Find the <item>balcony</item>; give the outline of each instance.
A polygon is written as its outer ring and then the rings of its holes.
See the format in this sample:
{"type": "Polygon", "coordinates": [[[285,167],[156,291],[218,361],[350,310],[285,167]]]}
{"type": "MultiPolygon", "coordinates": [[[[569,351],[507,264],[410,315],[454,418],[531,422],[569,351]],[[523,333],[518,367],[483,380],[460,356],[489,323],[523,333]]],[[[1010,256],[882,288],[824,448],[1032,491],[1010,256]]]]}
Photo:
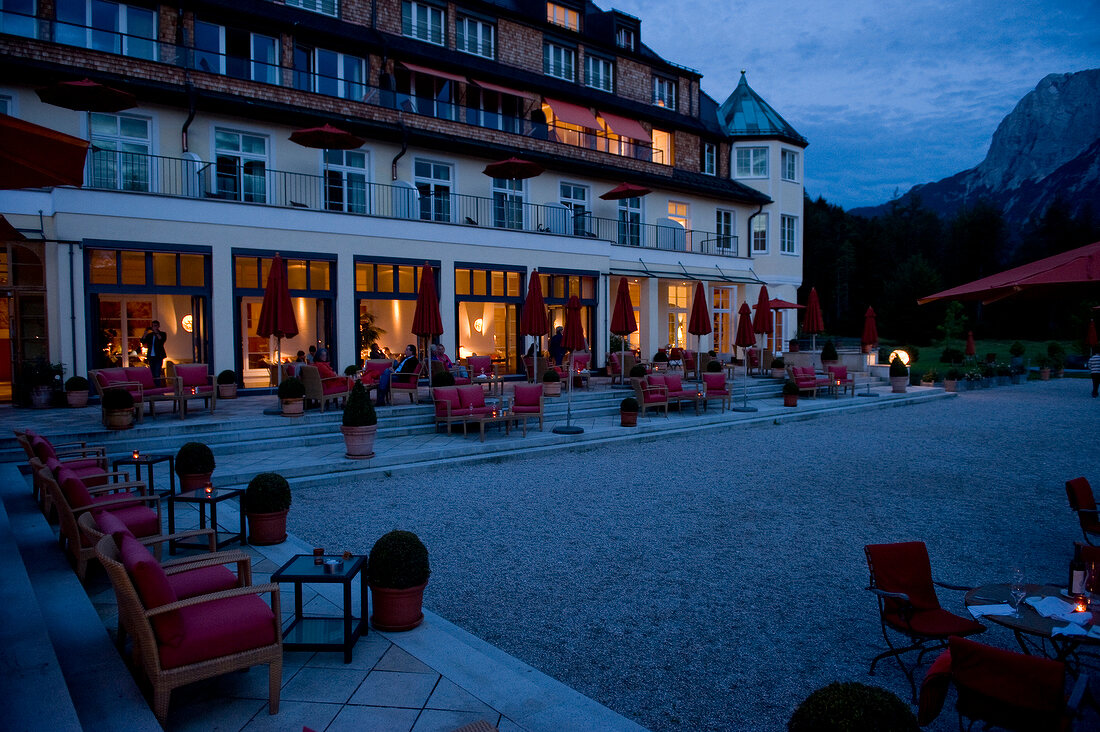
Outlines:
{"type": "Polygon", "coordinates": [[[393,219],[413,220],[468,227],[515,230],[537,234],[576,236],[621,246],[740,258],[738,237],[685,229],[672,221],[665,225],[596,217],[559,204],[532,204],[503,193],[485,197],[446,192],[422,192],[409,183],[381,184],[367,182],[364,174],[347,168],[330,169],[319,175],[273,170],[258,161],[238,164],[222,159],[210,163],[193,154],[178,158],[91,148],[85,171],[87,189],[226,201],[393,219]]]}

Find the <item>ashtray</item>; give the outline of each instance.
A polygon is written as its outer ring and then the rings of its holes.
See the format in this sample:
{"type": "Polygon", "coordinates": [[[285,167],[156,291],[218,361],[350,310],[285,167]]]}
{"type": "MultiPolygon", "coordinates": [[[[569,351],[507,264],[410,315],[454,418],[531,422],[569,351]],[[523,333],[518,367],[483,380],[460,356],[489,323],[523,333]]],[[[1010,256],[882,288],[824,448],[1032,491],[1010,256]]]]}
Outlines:
{"type": "Polygon", "coordinates": [[[323,565],[325,575],[326,574],[337,574],[343,570],[344,564],[342,560],[332,558],[334,559],[325,559],[323,565]]]}

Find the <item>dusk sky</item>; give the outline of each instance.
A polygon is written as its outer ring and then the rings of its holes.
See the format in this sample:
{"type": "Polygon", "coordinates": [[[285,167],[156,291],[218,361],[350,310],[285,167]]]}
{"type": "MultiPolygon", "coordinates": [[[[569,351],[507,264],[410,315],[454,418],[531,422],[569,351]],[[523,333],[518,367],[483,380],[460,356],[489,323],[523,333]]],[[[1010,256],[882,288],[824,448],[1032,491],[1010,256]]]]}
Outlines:
{"type": "Polygon", "coordinates": [[[882,203],[915,184],[933,181],[978,165],[1000,120],[1046,75],[1100,67],[1100,0],[1012,0],[836,0],[824,3],[799,0],[595,0],[602,9],[614,8],[642,19],[641,40],[666,59],[701,71],[704,90],[721,103],[735,87],[743,67],[750,85],[810,142],[805,161],[806,192],[847,208],[882,203]]]}

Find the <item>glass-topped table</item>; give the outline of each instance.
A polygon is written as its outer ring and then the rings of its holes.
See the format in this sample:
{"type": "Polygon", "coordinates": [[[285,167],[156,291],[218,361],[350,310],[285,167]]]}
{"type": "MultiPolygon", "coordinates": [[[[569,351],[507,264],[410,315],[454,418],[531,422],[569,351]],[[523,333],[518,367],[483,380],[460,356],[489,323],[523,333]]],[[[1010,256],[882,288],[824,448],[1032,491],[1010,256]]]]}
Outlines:
{"type": "Polygon", "coordinates": [[[359,637],[368,635],[368,584],[364,567],[367,557],[359,555],[344,560],[337,556],[324,556],[322,560],[343,562],[335,570],[326,572],[326,564],[316,564],[314,555],[297,555],[272,574],[271,582],[292,583],[294,587],[294,616],[284,630],[284,649],[289,650],[343,650],[345,663],[351,662],[353,648],[359,637]],[[343,588],[343,600],[342,617],[304,616],[302,585],[318,583],[341,584],[343,588]],[[357,575],[360,583],[360,617],[353,617],[351,597],[352,582],[357,575]]]}

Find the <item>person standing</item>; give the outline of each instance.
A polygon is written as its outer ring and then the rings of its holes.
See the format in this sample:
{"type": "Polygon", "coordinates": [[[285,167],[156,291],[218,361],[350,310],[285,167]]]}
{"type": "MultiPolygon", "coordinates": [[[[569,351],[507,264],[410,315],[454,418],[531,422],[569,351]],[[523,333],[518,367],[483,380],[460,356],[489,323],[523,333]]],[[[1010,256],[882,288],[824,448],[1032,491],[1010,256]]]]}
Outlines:
{"type": "Polygon", "coordinates": [[[1094,347],[1092,355],[1087,363],[1090,371],[1092,383],[1092,397],[1097,398],[1100,391],[1100,347],[1094,347]]]}
{"type": "Polygon", "coordinates": [[[141,344],[147,349],[146,361],[150,369],[154,381],[158,381],[162,378],[163,370],[163,362],[166,357],[165,345],[167,334],[160,330],[160,324],[158,320],[153,320],[149,329],[148,327],[140,340],[141,344]]]}
{"type": "Polygon", "coordinates": [[[556,365],[561,365],[566,351],[563,345],[564,338],[562,326],[558,326],[555,331],[554,335],[550,338],[548,349],[551,361],[556,365]]]}

